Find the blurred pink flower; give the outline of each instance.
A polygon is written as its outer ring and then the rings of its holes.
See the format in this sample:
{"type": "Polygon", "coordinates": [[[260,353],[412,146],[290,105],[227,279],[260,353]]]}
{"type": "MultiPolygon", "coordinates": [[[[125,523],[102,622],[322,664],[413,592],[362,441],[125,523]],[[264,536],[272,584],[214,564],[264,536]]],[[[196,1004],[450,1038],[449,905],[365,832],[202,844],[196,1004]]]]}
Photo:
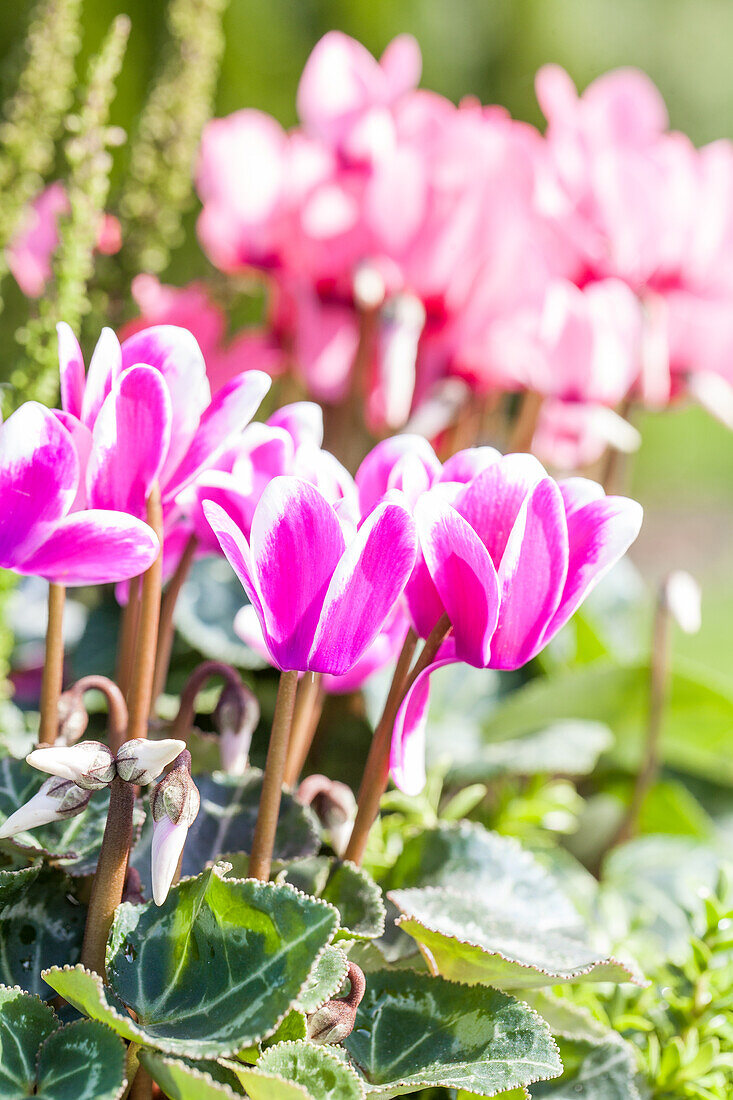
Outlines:
{"type": "MultiPolygon", "coordinates": [[[[54,182],[43,190],[25,212],[22,224],[7,247],[6,256],[9,268],[21,290],[28,297],[36,298],[41,296],[52,273],[51,261],[59,242],[58,222],[61,216],[69,212],[69,201],[62,182],[54,182]]],[[[106,214],[101,219],[96,246],[100,252],[110,255],[118,252],[122,244],[120,224],[114,216],[106,214]]]]}

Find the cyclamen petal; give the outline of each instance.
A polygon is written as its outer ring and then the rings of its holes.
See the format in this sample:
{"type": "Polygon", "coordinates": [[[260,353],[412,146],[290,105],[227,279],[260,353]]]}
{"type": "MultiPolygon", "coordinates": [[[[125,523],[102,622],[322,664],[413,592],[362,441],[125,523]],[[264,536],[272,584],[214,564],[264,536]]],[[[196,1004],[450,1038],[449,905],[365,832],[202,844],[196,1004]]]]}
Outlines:
{"type": "Polygon", "coordinates": [[[567,515],[569,546],[568,576],[559,606],[543,632],[542,644],[546,644],[568,620],[588,594],[634,542],[639,533],[643,517],[642,506],[635,501],[622,497],[604,496],[599,499],[592,499],[567,515]]]}
{"type": "Polygon", "coordinates": [[[115,508],[139,517],[145,516],[145,504],[153,484],[159,477],[170,446],[172,417],[170,394],[160,373],[149,366],[135,366],[124,372],[102,406],[93,428],[93,449],[87,473],[87,489],[90,506],[100,508],[115,508]]]}
{"type": "Polygon", "coordinates": [[[492,463],[466,486],[454,501],[455,507],[475,531],[488,550],[494,564],[498,570],[511,532],[527,496],[546,475],[545,470],[537,459],[528,454],[510,454],[492,463]]]}
{"type": "Polygon", "coordinates": [[[184,821],[174,824],[168,816],[164,815],[159,821],[154,822],[151,846],[151,866],[153,899],[156,905],[162,906],[166,900],[172,884],[185,843],[190,825],[184,821]]]}
{"type": "Polygon", "coordinates": [[[314,486],[295,477],[277,477],[267,486],[256,508],[252,524],[250,545],[257,586],[261,596],[265,630],[271,650],[281,668],[304,670],[309,668],[308,659],[329,583],[345,547],[344,536],[334,510],[314,486]]]}
{"type": "Polygon", "coordinates": [[[413,796],[421,792],[426,783],[425,756],[425,737],[429,703],[429,687],[430,677],[437,669],[456,662],[456,654],[451,638],[440,649],[437,660],[419,674],[403,700],[396,719],[391,743],[390,770],[394,783],[403,793],[413,796]]]}
{"type": "Polygon", "coordinates": [[[85,373],[83,356],[77,339],[71,327],[64,322],[60,322],[57,326],[59,349],[60,373],[60,392],[62,409],[80,420],[82,413],[82,408],[85,386],[85,373]]]}
{"type": "Polygon", "coordinates": [[[548,477],[539,483],[525,502],[510,533],[498,572],[501,595],[501,605],[498,624],[491,645],[491,667],[509,669],[521,667],[539,650],[545,630],[558,608],[568,573],[569,548],[567,527],[562,498],[557,484],[548,477]]]}
{"type": "Polygon", "coordinates": [[[216,395],[204,413],[183,459],[167,481],[165,493],[167,499],[171,498],[193,479],[205,465],[210,464],[227,445],[232,435],[241,431],[251,419],[272,384],[269,376],[260,371],[248,371],[226,384],[216,395]]]}
{"type": "Polygon", "coordinates": [[[497,574],[487,549],[465,519],[436,493],[425,493],[415,507],[415,519],[426,564],[452,625],[458,658],[478,667],[485,667],[489,660],[492,636],[498,622],[500,594],[497,574]]]}
{"type": "Polygon", "coordinates": [[[202,505],[204,514],[214,533],[224,554],[235,572],[263,624],[265,616],[262,600],[255,578],[250,548],[243,534],[234,521],[220,505],[210,500],[205,500],[202,505]]]}
{"type": "Polygon", "coordinates": [[[40,576],[52,582],[70,585],[86,585],[110,583],[140,575],[147,570],[156,558],[160,548],[158,538],[150,527],[142,521],[116,511],[91,509],[69,515],[57,524],[48,538],[20,563],[12,567],[23,574],[40,576]]]}
{"type": "Polygon", "coordinates": [[[84,387],[80,417],[85,425],[92,431],[100,410],[122,370],[122,357],[119,342],[115,333],[110,328],[103,328],[92,356],[84,387]]]}
{"type": "Polygon", "coordinates": [[[71,507],[77,493],[79,478],[79,462],[71,436],[52,412],[34,401],[19,407],[0,428],[0,496],[3,506],[0,516],[0,566],[12,569],[20,568],[26,554],[44,538],[71,507]]]}
{"type": "Polygon", "coordinates": [[[376,637],[402,591],[413,567],[416,554],[415,526],[411,517],[403,505],[388,503],[379,506],[371,513],[341,558],[329,584],[309,658],[308,669],[342,676],[356,663],[376,637]]]}

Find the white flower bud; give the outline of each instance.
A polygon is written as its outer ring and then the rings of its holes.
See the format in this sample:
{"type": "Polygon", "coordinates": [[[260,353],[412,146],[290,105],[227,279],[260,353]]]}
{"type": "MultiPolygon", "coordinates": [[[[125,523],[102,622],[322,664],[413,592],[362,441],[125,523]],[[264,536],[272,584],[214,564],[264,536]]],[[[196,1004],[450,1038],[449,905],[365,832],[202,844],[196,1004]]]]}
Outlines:
{"type": "Polygon", "coordinates": [[[75,816],[85,810],[91,794],[69,780],[54,776],[44,782],[40,789],[31,799],[12,814],[0,828],[0,839],[6,839],[15,835],[51,822],[75,816]]]}
{"type": "Polygon", "coordinates": [[[247,767],[249,750],[253,732],[257,725],[260,715],[260,708],[256,696],[242,684],[236,685],[229,683],[223,688],[213,716],[214,723],[219,733],[220,739],[219,745],[222,768],[228,775],[243,775],[247,767]]]}
{"type": "Polygon", "coordinates": [[[305,805],[309,805],[329,834],[330,843],[335,853],[341,858],[347,846],[356,815],[357,805],[353,792],[347,785],[319,774],[312,774],[302,781],[296,795],[297,800],[305,805]]]}
{"type": "Polygon", "coordinates": [[[59,746],[55,745],[39,748],[31,752],[26,758],[27,763],[43,772],[63,778],[89,791],[104,788],[114,779],[116,772],[114,756],[108,747],[99,742],[87,740],[72,746],[59,746]]]}
{"type": "Polygon", "coordinates": [[[118,751],[116,759],[117,772],[124,781],[140,785],[147,785],[155,781],[167,766],[174,761],[185,748],[185,742],[177,739],[165,739],[153,741],[137,738],[126,742],[118,751]]]}
{"type": "Polygon", "coordinates": [[[179,861],[184,847],[189,825],[181,820],[177,825],[165,814],[161,819],[155,822],[151,846],[152,892],[156,905],[161,906],[165,901],[176,873],[179,861]]]}

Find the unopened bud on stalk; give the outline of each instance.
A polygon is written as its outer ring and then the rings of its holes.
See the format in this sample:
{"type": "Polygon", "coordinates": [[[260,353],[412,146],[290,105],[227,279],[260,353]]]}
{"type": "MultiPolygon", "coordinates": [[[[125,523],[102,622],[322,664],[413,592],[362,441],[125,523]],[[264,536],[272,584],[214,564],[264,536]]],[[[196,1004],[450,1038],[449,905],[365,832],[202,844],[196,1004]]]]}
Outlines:
{"type": "Polygon", "coordinates": [[[59,746],[55,745],[34,750],[26,758],[27,763],[41,771],[68,780],[82,788],[89,791],[100,789],[108,785],[114,779],[116,772],[114,755],[106,745],[96,741],[88,740],[72,746],[59,746]]]}
{"type": "Polygon", "coordinates": [[[63,692],[59,698],[58,705],[58,730],[55,745],[59,747],[75,745],[81,738],[85,732],[89,721],[89,716],[80,693],[73,691],[63,692]]]}
{"type": "Polygon", "coordinates": [[[185,750],[180,753],[173,768],[157,785],[151,797],[151,805],[154,827],[151,850],[153,899],[158,906],[162,905],[165,901],[176,873],[189,828],[195,819],[200,805],[200,795],[190,775],[191,755],[185,750]]]}
{"type": "Polygon", "coordinates": [[[76,816],[86,808],[91,794],[69,780],[54,776],[44,782],[40,789],[31,799],[12,814],[0,828],[0,839],[6,839],[22,832],[56,821],[76,816]]]}
{"type": "Polygon", "coordinates": [[[228,775],[243,775],[247,767],[249,750],[253,733],[260,718],[260,708],[256,696],[245,685],[228,682],[223,688],[213,715],[213,721],[220,738],[219,744],[222,768],[228,775]]]}
{"type": "Polygon", "coordinates": [[[312,1042],[323,1045],[340,1043],[352,1033],[357,1009],[363,997],[366,984],[364,974],[356,964],[350,961],[348,971],[351,988],[349,995],[343,998],[329,1000],[307,1018],[307,1038],[312,1042]]]}
{"type": "Polygon", "coordinates": [[[350,787],[338,781],[332,780],[325,775],[315,774],[303,780],[296,793],[296,798],[301,804],[310,806],[323,826],[328,831],[331,845],[337,855],[342,856],[348,843],[356,815],[357,807],[356,800],[350,787]]]}
{"type": "Polygon", "coordinates": [[[144,786],[154,782],[168,765],[172,763],[185,748],[185,742],[177,739],[164,739],[153,741],[141,738],[135,738],[122,745],[117,754],[116,759],[117,772],[124,781],[144,786]]]}

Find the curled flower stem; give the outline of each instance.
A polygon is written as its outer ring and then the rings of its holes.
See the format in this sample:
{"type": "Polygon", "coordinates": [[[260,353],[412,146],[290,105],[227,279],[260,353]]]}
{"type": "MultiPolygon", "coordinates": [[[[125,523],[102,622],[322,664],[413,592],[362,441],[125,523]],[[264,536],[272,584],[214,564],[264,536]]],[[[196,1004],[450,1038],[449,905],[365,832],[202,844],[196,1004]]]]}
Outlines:
{"type": "Polygon", "coordinates": [[[285,767],[284,780],[285,785],[292,787],[296,785],[312,743],[323,708],[324,696],[321,673],[306,673],[298,687],[292,728],[285,767]]]}
{"type": "Polygon", "coordinates": [[[630,803],[619,828],[610,846],[612,848],[631,839],[637,831],[643,805],[658,776],[661,764],[661,738],[665,711],[669,693],[671,666],[671,636],[672,618],[666,596],[666,586],[662,585],[657,604],[653,630],[653,640],[650,667],[648,721],[644,757],[636,778],[630,803]]]}
{"type": "Polygon", "coordinates": [[[109,809],[98,863],[92,886],[82,950],[81,961],[83,965],[104,977],[106,945],[115,910],[122,900],[130,848],[132,843],[135,790],[133,785],[116,776],[111,785],[109,809]]]}
{"type": "Polygon", "coordinates": [[[388,783],[390,749],[394,724],[405,690],[405,686],[417,643],[417,636],[411,628],[407,635],[397,662],[383,712],[373,736],[358,796],[357,814],[344,857],[360,865],[365,852],[369,833],[378,813],[380,801],[388,783]]]}
{"type": "Polygon", "coordinates": [[[192,565],[197,545],[197,537],[192,534],[187,542],[180,560],[163,594],[161,602],[157,649],[152,699],[153,703],[165,689],[170,663],[174,637],[174,614],[178,597],[192,565]]]}
{"type": "Polygon", "coordinates": [[[134,659],[140,608],[140,577],[135,577],[129,583],[129,589],[128,600],[122,612],[116,671],[116,680],[123,694],[127,696],[131,681],[134,659]]]}
{"type": "Polygon", "coordinates": [[[520,402],[519,411],[511,431],[508,448],[508,453],[525,452],[530,451],[543,402],[543,396],[532,390],[528,390],[523,393],[520,402]]]}
{"type": "Polygon", "coordinates": [[[48,618],[46,634],[46,645],[40,707],[39,743],[45,745],[53,745],[56,739],[58,728],[58,705],[63,683],[64,646],[63,641],[63,619],[65,600],[65,585],[51,583],[49,587],[48,600],[48,618]]]}
{"type": "Polygon", "coordinates": [[[158,536],[161,544],[158,556],[143,576],[139,621],[133,676],[128,695],[129,718],[128,727],[128,739],[146,738],[152,694],[159,620],[162,571],[162,555],[163,527],[160,491],[158,485],[153,485],[147,504],[147,521],[158,536]]]}
{"type": "Polygon", "coordinates": [[[108,706],[108,719],[109,747],[115,754],[124,742],[128,723],[128,713],[125,699],[119,687],[107,677],[96,675],[89,675],[76,682],[69,690],[69,694],[83,696],[87,691],[96,690],[102,693],[106,698],[108,706]]]}
{"type": "Polygon", "coordinates": [[[169,732],[170,737],[186,740],[194,724],[196,698],[209,679],[219,676],[236,689],[242,689],[243,685],[240,676],[234,668],[222,662],[211,660],[200,663],[193,671],[186,682],[181,693],[178,713],[172,723],[169,732]]]}
{"type": "Polygon", "coordinates": [[[248,870],[250,877],[265,881],[269,879],[276,830],[280,805],[286,757],[291,731],[298,681],[297,671],[285,670],[281,674],[263,780],[263,784],[248,870]]]}

